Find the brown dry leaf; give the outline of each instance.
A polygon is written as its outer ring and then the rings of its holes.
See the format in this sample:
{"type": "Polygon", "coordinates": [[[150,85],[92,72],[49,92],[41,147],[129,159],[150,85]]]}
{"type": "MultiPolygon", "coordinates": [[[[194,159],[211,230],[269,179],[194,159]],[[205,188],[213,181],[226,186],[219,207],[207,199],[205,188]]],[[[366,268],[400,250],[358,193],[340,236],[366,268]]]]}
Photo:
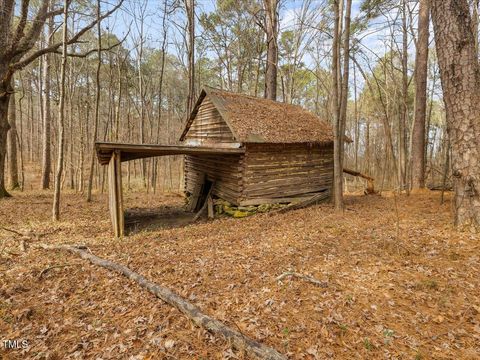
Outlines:
{"type": "MultiPolygon", "coordinates": [[[[121,263],[188,298],[208,314],[221,317],[231,327],[290,355],[292,359],[414,358],[420,353],[436,359],[480,357],[480,249],[478,237],[456,232],[450,224],[450,194],[445,205],[440,206],[436,192],[398,197],[400,232],[397,238],[394,199],[389,196],[348,196],[346,214],[338,216],[328,204],[271,216],[259,215],[240,220],[227,218],[186,226],[175,224],[174,212],[179,210],[183,200],[179,197],[138,193],[125,193],[125,206],[136,208],[137,229],[133,235],[118,241],[111,236],[106,195],[98,195],[92,203],[86,204],[81,195],[65,193],[62,205],[62,221],[54,224],[50,220],[51,195],[47,193],[25,192],[0,203],[0,218],[17,230],[45,235],[39,240],[33,237],[26,252],[19,257],[4,253],[0,258],[0,333],[7,338],[29,340],[30,347],[27,353],[11,352],[6,356],[13,359],[31,359],[39,353],[59,358],[94,358],[111,359],[137,357],[163,358],[166,352],[178,359],[199,359],[244,358],[243,354],[229,351],[230,344],[196,327],[180,313],[119,275],[90,265],[70,254],[35,249],[34,242],[85,244],[96,255],[121,263]],[[327,281],[330,287],[322,289],[302,280],[275,282],[275,276],[289,269],[327,281]],[[82,265],[57,268],[39,281],[37,276],[46,267],[77,262],[82,265]],[[141,213],[149,215],[142,221],[141,213]]],[[[18,251],[18,242],[0,232],[0,242],[6,241],[6,251],[18,251]]]]}

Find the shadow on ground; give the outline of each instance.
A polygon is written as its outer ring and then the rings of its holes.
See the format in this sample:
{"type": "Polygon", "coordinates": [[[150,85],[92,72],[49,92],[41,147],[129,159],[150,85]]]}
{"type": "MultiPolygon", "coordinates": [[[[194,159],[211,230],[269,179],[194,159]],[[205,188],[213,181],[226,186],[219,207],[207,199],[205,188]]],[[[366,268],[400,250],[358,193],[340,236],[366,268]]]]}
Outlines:
{"type": "Polygon", "coordinates": [[[132,235],[144,231],[153,231],[163,229],[182,227],[192,222],[195,215],[195,213],[185,211],[182,207],[166,206],[161,206],[153,208],[141,208],[137,207],[128,209],[125,212],[125,226],[126,234],[132,235]]]}

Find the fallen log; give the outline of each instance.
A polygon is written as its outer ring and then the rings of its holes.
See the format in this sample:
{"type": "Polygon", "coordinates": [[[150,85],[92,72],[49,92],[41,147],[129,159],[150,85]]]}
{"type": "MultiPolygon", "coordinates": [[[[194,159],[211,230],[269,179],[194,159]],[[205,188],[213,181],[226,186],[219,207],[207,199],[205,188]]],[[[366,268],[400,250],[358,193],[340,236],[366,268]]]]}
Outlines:
{"type": "Polygon", "coordinates": [[[287,357],[278,352],[274,349],[247,337],[241,333],[227,326],[223,323],[201,312],[200,308],[192,304],[169,289],[154,283],[125,266],[96,256],[84,250],[84,247],[65,245],[52,245],[40,244],[40,247],[47,250],[65,250],[79,255],[82,259],[90,261],[93,264],[117,272],[134,281],[168,304],[176,308],[196,324],[214,334],[222,336],[231,343],[234,348],[256,358],[274,360],[287,360],[287,357]]]}
{"type": "Polygon", "coordinates": [[[343,172],[353,176],[359,177],[363,178],[367,180],[367,189],[365,190],[365,194],[375,194],[374,185],[374,178],[354,170],[343,168],[343,172]]]}

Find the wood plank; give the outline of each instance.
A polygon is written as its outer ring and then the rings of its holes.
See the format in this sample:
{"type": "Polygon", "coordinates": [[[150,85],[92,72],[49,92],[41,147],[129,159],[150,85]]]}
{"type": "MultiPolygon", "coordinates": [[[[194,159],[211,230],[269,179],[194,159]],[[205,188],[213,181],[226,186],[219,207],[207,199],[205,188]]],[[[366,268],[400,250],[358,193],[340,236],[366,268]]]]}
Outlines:
{"type": "Polygon", "coordinates": [[[286,203],[288,203],[302,201],[311,197],[311,195],[305,195],[307,196],[294,197],[272,198],[251,198],[242,200],[239,202],[239,206],[251,206],[265,204],[286,203]]]}
{"type": "Polygon", "coordinates": [[[308,184],[314,184],[319,186],[328,185],[332,183],[333,176],[324,177],[308,177],[288,179],[270,179],[270,181],[245,183],[244,191],[248,193],[258,190],[259,191],[265,190],[266,191],[269,189],[276,188],[283,189],[288,187],[286,186],[300,188],[308,184]]]}
{"type": "Polygon", "coordinates": [[[310,193],[319,192],[327,189],[331,187],[331,184],[325,184],[323,185],[314,185],[306,186],[298,187],[300,186],[286,187],[274,187],[270,188],[251,191],[245,189],[243,193],[244,197],[271,197],[273,198],[278,197],[297,196],[310,193]]]}
{"type": "Polygon", "coordinates": [[[200,176],[194,184],[193,191],[190,197],[187,209],[189,211],[194,211],[197,207],[198,203],[205,181],[205,174],[202,175],[204,176],[200,176]]]}
{"type": "Polygon", "coordinates": [[[271,214],[280,213],[284,213],[289,211],[294,210],[300,209],[314,204],[319,204],[317,203],[328,201],[330,198],[330,191],[325,191],[318,194],[316,194],[307,199],[297,202],[295,202],[283,208],[282,208],[270,213],[271,214]]]}
{"type": "Polygon", "coordinates": [[[207,201],[208,218],[213,219],[214,217],[214,215],[213,200],[211,196],[208,196],[207,201]]]}

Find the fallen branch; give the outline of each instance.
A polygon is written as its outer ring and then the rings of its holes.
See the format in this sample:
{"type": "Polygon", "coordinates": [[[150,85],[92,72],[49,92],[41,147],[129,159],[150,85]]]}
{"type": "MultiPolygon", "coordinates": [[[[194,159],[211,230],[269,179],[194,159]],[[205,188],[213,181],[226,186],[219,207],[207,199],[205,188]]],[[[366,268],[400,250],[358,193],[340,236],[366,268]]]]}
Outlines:
{"type": "Polygon", "coordinates": [[[307,199],[297,202],[291,204],[285,207],[279,209],[275,211],[270,212],[271,215],[278,213],[284,213],[288,211],[293,210],[299,209],[327,200],[330,198],[330,193],[329,191],[325,191],[323,192],[315,195],[307,199]]]}
{"type": "Polygon", "coordinates": [[[21,236],[23,241],[35,239],[36,240],[38,240],[46,234],[36,234],[31,231],[26,232],[28,233],[23,233],[19,231],[9,228],[2,226],[0,226],[0,230],[3,230],[12,233],[16,235],[21,236]]]}
{"type": "Polygon", "coordinates": [[[50,266],[42,270],[38,276],[39,280],[40,279],[49,271],[56,268],[60,268],[67,267],[71,266],[80,265],[79,263],[73,263],[69,264],[63,264],[50,266]]]}
{"type": "Polygon", "coordinates": [[[349,169],[345,168],[344,167],[343,172],[353,176],[360,177],[367,180],[367,189],[365,190],[365,194],[375,194],[374,185],[374,178],[371,177],[362,173],[349,169]]]}
{"type": "Polygon", "coordinates": [[[8,228],[1,226],[0,229],[4,230],[5,231],[13,233],[20,236],[28,237],[29,236],[25,234],[13,229],[8,228]]]}
{"type": "Polygon", "coordinates": [[[323,288],[329,287],[327,282],[323,282],[312,277],[306,275],[291,271],[289,271],[282,274],[276,278],[277,281],[281,281],[286,277],[292,276],[290,277],[296,277],[304,280],[314,284],[323,288]]]}
{"type": "Polygon", "coordinates": [[[104,259],[100,258],[77,247],[66,245],[51,246],[41,243],[40,247],[47,250],[65,250],[79,255],[82,259],[87,260],[94,264],[119,273],[134,281],[168,304],[176,308],[196,324],[214,334],[221,335],[231,342],[232,346],[240,351],[244,351],[249,355],[260,359],[285,360],[288,358],[281,354],[274,349],[260,343],[243,335],[243,334],[230,328],[221,322],[201,312],[200,308],[190,303],[169,289],[156,284],[150,281],[141,275],[131,270],[126,266],[104,259]]]}

